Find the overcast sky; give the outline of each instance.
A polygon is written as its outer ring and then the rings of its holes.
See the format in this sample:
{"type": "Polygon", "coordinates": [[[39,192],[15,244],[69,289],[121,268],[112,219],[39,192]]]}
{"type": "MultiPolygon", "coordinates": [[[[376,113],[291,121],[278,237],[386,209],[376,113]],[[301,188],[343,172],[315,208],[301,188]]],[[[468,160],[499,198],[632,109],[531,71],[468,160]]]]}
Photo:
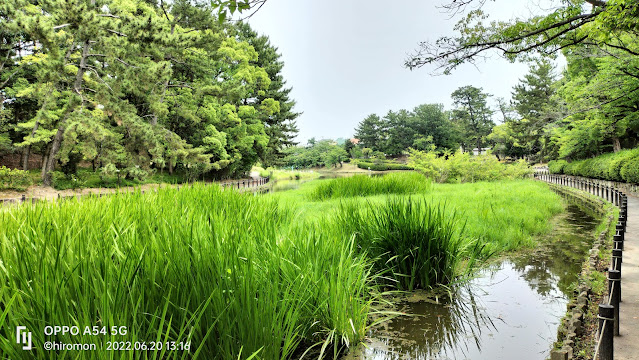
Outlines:
{"type": "MultiPolygon", "coordinates": [[[[511,89],[527,71],[528,65],[505,61],[496,55],[476,66],[464,65],[450,75],[433,76],[434,67],[425,67],[411,71],[403,66],[406,57],[417,48],[419,42],[453,34],[453,27],[460,17],[453,17],[438,7],[446,0],[270,0],[248,21],[256,31],[269,36],[272,44],[278,48],[284,62],[283,74],[288,86],[293,88],[290,96],[297,101],[296,110],[304,113],[296,120],[299,128],[298,142],[305,143],[311,137],[333,139],[352,136],[358,123],[371,113],[382,115],[390,110],[409,109],[424,103],[443,103],[448,110],[451,106],[450,94],[459,87],[469,85],[480,87],[496,97],[510,98],[511,89]]],[[[528,17],[533,12],[538,12],[538,0],[500,0],[495,3],[489,1],[483,9],[495,19],[506,20],[516,17],[528,17]]]]}

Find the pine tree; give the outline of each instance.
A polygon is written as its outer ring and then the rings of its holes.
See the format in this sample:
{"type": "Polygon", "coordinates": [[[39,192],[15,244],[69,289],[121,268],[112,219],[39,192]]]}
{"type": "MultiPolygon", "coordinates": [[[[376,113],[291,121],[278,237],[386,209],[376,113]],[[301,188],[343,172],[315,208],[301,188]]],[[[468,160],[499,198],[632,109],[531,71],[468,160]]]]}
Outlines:
{"type": "Polygon", "coordinates": [[[268,37],[257,34],[248,23],[240,22],[236,25],[239,40],[247,41],[258,52],[258,58],[255,64],[265,70],[271,81],[270,86],[265,91],[252,94],[256,103],[261,103],[266,99],[272,99],[279,103],[279,111],[271,114],[262,111],[260,118],[265,125],[266,133],[269,137],[269,142],[265,151],[260,158],[265,166],[281,165],[284,157],[283,148],[297,144],[294,140],[298,132],[295,120],[302,114],[293,110],[296,103],[290,97],[291,88],[287,88],[282,73],[284,63],[280,60],[281,56],[277,51],[278,49],[270,43],[268,37]]]}
{"type": "Polygon", "coordinates": [[[378,115],[371,114],[359,123],[355,130],[355,138],[360,140],[360,145],[377,151],[382,151],[386,139],[386,135],[383,122],[378,115]]]}
{"type": "Polygon", "coordinates": [[[462,138],[462,144],[465,149],[470,146],[475,146],[480,152],[494,125],[492,118],[493,111],[487,106],[487,99],[490,95],[484,93],[482,89],[472,86],[465,86],[457,89],[451,95],[454,104],[457,108],[453,112],[453,118],[461,127],[463,133],[462,138]]]}

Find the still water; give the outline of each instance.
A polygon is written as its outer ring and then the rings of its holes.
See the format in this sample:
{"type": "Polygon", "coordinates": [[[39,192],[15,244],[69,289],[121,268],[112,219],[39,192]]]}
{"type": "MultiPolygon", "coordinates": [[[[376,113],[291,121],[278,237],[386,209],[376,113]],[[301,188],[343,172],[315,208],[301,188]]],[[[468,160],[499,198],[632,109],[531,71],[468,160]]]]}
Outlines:
{"type": "Polygon", "coordinates": [[[464,285],[452,290],[453,297],[445,299],[415,293],[399,301],[397,310],[410,315],[398,317],[372,330],[366,341],[347,355],[345,359],[374,359],[378,360],[411,359],[437,360],[452,359],[460,360],[495,359],[540,360],[548,358],[551,347],[556,338],[557,330],[572,292],[571,286],[575,281],[594,238],[594,231],[599,221],[592,213],[573,204],[567,204],[565,213],[559,216],[553,232],[541,241],[540,246],[535,250],[497,262],[479,272],[476,277],[464,285]]]}

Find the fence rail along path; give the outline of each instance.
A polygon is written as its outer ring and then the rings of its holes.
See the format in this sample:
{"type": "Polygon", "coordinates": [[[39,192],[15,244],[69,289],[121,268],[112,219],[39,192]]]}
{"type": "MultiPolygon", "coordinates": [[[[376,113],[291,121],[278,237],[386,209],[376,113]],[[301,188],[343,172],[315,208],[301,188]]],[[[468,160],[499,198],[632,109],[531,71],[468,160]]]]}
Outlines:
{"type": "MultiPolygon", "coordinates": [[[[639,200],[636,196],[626,194],[625,190],[631,193],[636,188],[632,185],[579,177],[551,174],[543,171],[534,175],[536,179],[557,185],[570,187],[590,193],[614,204],[620,208],[620,214],[615,226],[616,233],[613,238],[613,248],[610,255],[610,266],[607,272],[608,288],[608,295],[599,306],[597,340],[593,356],[593,360],[639,360],[639,200]]],[[[552,359],[568,359],[569,354],[561,353],[555,353],[552,359]]]]}

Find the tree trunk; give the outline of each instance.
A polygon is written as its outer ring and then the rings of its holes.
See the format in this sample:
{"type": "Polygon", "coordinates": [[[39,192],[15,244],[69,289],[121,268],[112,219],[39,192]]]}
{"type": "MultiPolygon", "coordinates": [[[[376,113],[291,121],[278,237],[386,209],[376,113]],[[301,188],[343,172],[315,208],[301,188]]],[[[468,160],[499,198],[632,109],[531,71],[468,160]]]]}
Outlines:
{"type": "Polygon", "coordinates": [[[612,138],[613,142],[613,150],[614,152],[618,152],[622,150],[621,149],[620,139],[616,136],[612,138]]]}
{"type": "Polygon", "coordinates": [[[52,186],[52,172],[54,171],[55,167],[56,156],[60,148],[64,132],[64,121],[62,121],[55,136],[51,145],[51,148],[47,158],[46,165],[44,169],[43,180],[43,186],[52,186]]]}
{"type": "Polygon", "coordinates": [[[43,179],[45,178],[47,162],[51,147],[50,143],[45,149],[45,151],[43,155],[41,166],[41,178],[43,179]]]}
{"type": "Polygon", "coordinates": [[[21,161],[23,170],[27,171],[28,169],[28,163],[30,152],[30,145],[27,145],[23,150],[22,157],[21,161]]]}

